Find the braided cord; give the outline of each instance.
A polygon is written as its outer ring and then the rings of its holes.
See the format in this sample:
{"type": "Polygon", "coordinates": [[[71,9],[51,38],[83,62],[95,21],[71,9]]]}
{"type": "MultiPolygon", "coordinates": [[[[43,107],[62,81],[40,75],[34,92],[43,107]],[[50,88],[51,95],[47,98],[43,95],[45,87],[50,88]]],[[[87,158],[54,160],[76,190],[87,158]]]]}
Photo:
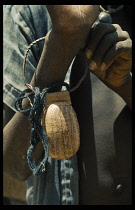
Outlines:
{"type": "MultiPolygon", "coordinates": [[[[41,37],[43,38],[40,38],[34,41],[28,46],[24,56],[24,59],[22,68],[22,72],[25,86],[29,89],[31,89],[32,92],[34,92],[34,90],[32,86],[26,82],[25,73],[25,69],[27,56],[30,49],[33,45],[37,44],[37,42],[44,40],[45,40],[45,37],[41,37]]],[[[70,88],[70,92],[72,92],[76,90],[81,84],[85,78],[87,74],[88,70],[88,67],[86,67],[83,75],[76,85],[77,86],[74,86],[71,90],[70,88]]]]}
{"type": "Polygon", "coordinates": [[[45,37],[42,37],[34,41],[28,46],[24,56],[24,59],[22,67],[22,71],[23,75],[24,83],[26,87],[32,90],[33,93],[34,91],[34,90],[32,86],[26,82],[25,73],[25,69],[27,56],[29,51],[33,45],[37,44],[37,42],[44,40],[45,40],[45,37]]]}
{"type": "Polygon", "coordinates": [[[18,98],[15,102],[15,106],[16,110],[22,113],[28,117],[31,127],[30,144],[30,146],[27,151],[27,161],[30,168],[33,172],[34,175],[39,175],[40,173],[45,171],[45,168],[49,153],[48,146],[48,142],[47,135],[45,130],[41,124],[40,119],[41,114],[45,105],[46,99],[46,94],[52,90],[54,88],[61,86],[66,86],[67,90],[71,92],[77,89],[80,85],[84,79],[87,73],[88,69],[89,68],[86,68],[83,76],[79,81],[76,86],[71,89],[70,88],[69,84],[62,82],[52,84],[47,87],[40,92],[40,89],[37,87],[33,87],[29,84],[26,82],[25,75],[25,69],[27,56],[29,51],[31,47],[39,41],[43,40],[46,38],[44,37],[41,38],[36,40],[31,43],[28,47],[25,53],[24,58],[22,69],[23,77],[25,85],[28,88],[21,92],[21,93],[18,98]],[[41,162],[37,165],[36,164],[34,159],[32,156],[37,144],[40,141],[42,141],[44,149],[44,156],[41,162]],[[23,99],[27,99],[26,98],[30,101],[31,107],[28,109],[23,109],[22,105],[23,99]],[[30,97],[34,97],[33,105],[31,102],[30,97]]]}
{"type": "Polygon", "coordinates": [[[51,91],[51,89],[55,88],[59,86],[66,86],[66,87],[69,91],[69,86],[67,83],[63,82],[59,83],[56,83],[52,84],[46,88],[42,90],[42,92],[39,91],[41,90],[37,87],[33,87],[34,94],[33,92],[29,95],[29,97],[34,95],[34,99],[33,106],[31,106],[31,108],[24,110],[22,106],[22,100],[28,97],[24,95],[30,92],[33,90],[28,89],[24,90],[20,95],[16,101],[15,103],[15,107],[17,111],[21,112],[27,116],[28,116],[29,121],[31,126],[30,146],[27,151],[27,161],[29,165],[29,166],[33,172],[34,175],[37,175],[45,171],[45,167],[48,157],[49,153],[48,148],[48,141],[46,132],[40,122],[40,117],[42,112],[45,105],[46,99],[46,94],[51,91]],[[36,164],[32,156],[37,144],[40,141],[42,141],[43,145],[45,151],[43,160],[42,160],[38,166],[36,164]]]}

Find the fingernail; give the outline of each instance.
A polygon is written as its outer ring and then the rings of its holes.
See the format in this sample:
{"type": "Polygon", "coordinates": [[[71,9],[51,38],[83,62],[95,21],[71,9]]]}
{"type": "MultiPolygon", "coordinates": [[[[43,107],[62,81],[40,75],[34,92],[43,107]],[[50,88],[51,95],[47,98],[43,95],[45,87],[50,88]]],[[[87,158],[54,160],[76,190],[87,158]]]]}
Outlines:
{"type": "Polygon", "coordinates": [[[104,63],[102,63],[100,67],[100,70],[103,71],[106,69],[106,64],[104,63]]]}
{"type": "Polygon", "coordinates": [[[88,60],[89,59],[90,59],[92,55],[92,54],[91,50],[87,49],[85,49],[85,54],[88,60]]]}
{"type": "Polygon", "coordinates": [[[92,70],[96,70],[97,68],[96,62],[92,60],[91,59],[89,66],[90,69],[92,70]]]}

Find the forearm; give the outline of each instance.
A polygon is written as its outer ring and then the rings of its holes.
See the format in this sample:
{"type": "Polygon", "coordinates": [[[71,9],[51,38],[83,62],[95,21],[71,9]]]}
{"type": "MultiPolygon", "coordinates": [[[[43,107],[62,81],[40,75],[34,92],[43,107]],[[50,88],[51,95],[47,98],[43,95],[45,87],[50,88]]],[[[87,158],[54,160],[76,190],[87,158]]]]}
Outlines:
{"type": "MultiPolygon", "coordinates": [[[[33,77],[31,83],[32,86],[38,86],[41,90],[47,86],[52,83],[56,82],[60,82],[64,80],[67,71],[73,59],[78,52],[82,47],[87,37],[89,30],[91,26],[97,18],[98,10],[97,11],[97,15],[91,5],[89,12],[92,11],[91,17],[91,21],[88,25],[88,22],[80,27],[70,27],[74,30],[65,29],[65,26],[53,28],[51,32],[47,34],[44,46],[42,53],[36,72],[33,77]]],[[[27,160],[27,151],[30,144],[30,124],[28,118],[21,113],[17,112],[10,121],[4,128],[4,172],[17,179],[21,181],[25,180],[30,176],[31,172],[28,165],[27,160]]],[[[37,163],[41,157],[43,151],[43,147],[40,141],[34,152],[34,158],[37,163]]],[[[26,101],[23,103],[23,107],[27,108],[30,102],[26,101]]],[[[68,19],[69,26],[75,26],[76,24],[72,25],[73,23],[68,19]]],[[[77,25],[79,26],[80,21],[77,25]]],[[[78,17],[76,20],[78,21],[78,17]]]]}
{"type": "Polygon", "coordinates": [[[53,23],[53,30],[55,30],[55,32],[63,32],[67,31],[69,34],[70,32],[72,33],[76,31],[80,32],[80,29],[83,34],[87,33],[86,32],[85,30],[90,29],[90,28],[97,18],[99,13],[99,9],[100,5],[46,5],[48,11],[50,15],[51,19],[53,23]],[[83,28],[84,30],[82,30],[83,28]]]}
{"type": "MultiPolygon", "coordinates": [[[[72,60],[79,50],[81,45],[81,42],[78,36],[79,35],[70,37],[66,34],[61,36],[60,34],[55,35],[51,32],[46,40],[42,54],[35,74],[32,79],[31,85],[40,87],[42,89],[48,85],[55,82],[64,81],[65,75],[72,60]]],[[[27,161],[27,151],[30,144],[30,125],[29,121],[27,117],[21,113],[17,112],[10,121],[4,128],[4,146],[3,150],[4,154],[4,172],[8,174],[14,178],[24,182],[30,175],[31,173],[27,161]]],[[[43,147],[41,141],[35,150],[34,155],[34,159],[38,162],[40,158],[43,151],[43,147]]],[[[23,105],[26,109],[29,106],[28,101],[25,101],[23,105]]]]}
{"type": "Polygon", "coordinates": [[[132,111],[132,76],[130,75],[129,81],[128,81],[126,85],[125,85],[120,88],[119,87],[119,91],[118,89],[117,92],[123,99],[132,111]]]}
{"type": "Polygon", "coordinates": [[[38,64],[35,77],[36,77],[36,85],[35,83],[35,79],[34,77],[31,84],[34,85],[42,87],[40,88],[44,88],[48,85],[55,82],[60,82],[64,80],[65,76],[70,65],[73,59],[80,49],[82,44],[82,40],[80,36],[77,34],[66,34],[68,33],[62,34],[56,33],[52,30],[47,35],[45,40],[45,44],[43,50],[42,55],[38,64]]]}
{"type": "Polygon", "coordinates": [[[128,105],[131,110],[132,110],[132,78],[131,74],[129,74],[129,78],[127,83],[124,85],[118,88],[111,88],[120,96],[121,96],[126,103],[128,105]]]}
{"type": "Polygon", "coordinates": [[[19,181],[25,181],[25,178],[29,176],[31,173],[31,172],[27,164],[27,155],[26,157],[27,150],[29,146],[30,138],[30,125],[27,117],[20,113],[16,113],[6,126],[4,127],[3,134],[3,169],[5,173],[19,181]]]}

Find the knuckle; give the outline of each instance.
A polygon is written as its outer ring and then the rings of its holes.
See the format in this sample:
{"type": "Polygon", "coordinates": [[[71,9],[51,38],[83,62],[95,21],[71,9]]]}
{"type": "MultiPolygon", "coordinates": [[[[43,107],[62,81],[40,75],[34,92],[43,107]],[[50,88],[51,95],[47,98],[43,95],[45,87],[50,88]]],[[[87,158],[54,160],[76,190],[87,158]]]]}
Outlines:
{"type": "Polygon", "coordinates": [[[129,47],[132,48],[132,41],[129,37],[127,40],[128,44],[129,47]]]}
{"type": "Polygon", "coordinates": [[[112,24],[116,29],[117,30],[121,30],[121,28],[119,24],[112,24]]]}
{"type": "Polygon", "coordinates": [[[124,46],[127,50],[128,48],[128,51],[132,51],[132,40],[129,38],[125,41],[124,46]]]}
{"type": "Polygon", "coordinates": [[[123,51],[123,42],[117,42],[115,46],[115,50],[120,53],[121,52],[123,51]]]}
{"type": "Polygon", "coordinates": [[[126,38],[129,38],[129,35],[127,31],[122,31],[122,35],[126,38]]]}
{"type": "Polygon", "coordinates": [[[111,49],[112,55],[114,56],[120,54],[122,51],[123,47],[121,42],[116,42],[118,43],[114,43],[111,49]]]}
{"type": "Polygon", "coordinates": [[[123,53],[127,53],[128,51],[128,53],[132,51],[132,49],[131,42],[127,40],[125,41],[121,41],[116,44],[116,46],[115,51],[119,54],[123,53]]]}

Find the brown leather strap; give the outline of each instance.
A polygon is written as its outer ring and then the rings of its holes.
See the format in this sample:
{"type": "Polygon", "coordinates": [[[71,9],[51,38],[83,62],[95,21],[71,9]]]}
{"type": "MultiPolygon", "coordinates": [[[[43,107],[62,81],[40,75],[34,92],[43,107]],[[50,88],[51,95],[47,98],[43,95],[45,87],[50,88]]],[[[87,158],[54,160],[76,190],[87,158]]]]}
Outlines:
{"type": "MultiPolygon", "coordinates": [[[[91,190],[89,189],[92,187],[93,181],[95,186],[96,186],[95,182],[97,182],[97,173],[96,169],[97,169],[95,146],[94,133],[93,123],[92,104],[92,93],[91,95],[92,90],[91,88],[90,73],[91,72],[87,71],[87,74],[84,80],[78,88],[74,91],[70,93],[72,105],[77,115],[78,120],[80,128],[80,147],[78,152],[77,153],[78,164],[79,174],[79,203],[81,204],[85,203],[85,204],[89,203],[91,190]]],[[[70,79],[70,83],[71,87],[75,86],[78,81],[82,76],[83,75],[86,68],[88,68],[86,59],[85,54],[81,51],[77,56],[72,67],[70,79]]]]}
{"type": "MultiPolygon", "coordinates": [[[[25,52],[24,57],[22,68],[22,72],[25,86],[30,89],[31,89],[32,92],[35,92],[32,86],[26,82],[25,73],[25,69],[27,56],[29,51],[33,45],[37,44],[37,42],[44,40],[45,40],[46,37],[42,37],[32,42],[27,48],[25,52]]],[[[70,92],[72,92],[76,90],[81,84],[85,78],[87,74],[88,69],[86,67],[85,70],[81,77],[77,82],[77,84],[70,89],[70,92]]]]}

